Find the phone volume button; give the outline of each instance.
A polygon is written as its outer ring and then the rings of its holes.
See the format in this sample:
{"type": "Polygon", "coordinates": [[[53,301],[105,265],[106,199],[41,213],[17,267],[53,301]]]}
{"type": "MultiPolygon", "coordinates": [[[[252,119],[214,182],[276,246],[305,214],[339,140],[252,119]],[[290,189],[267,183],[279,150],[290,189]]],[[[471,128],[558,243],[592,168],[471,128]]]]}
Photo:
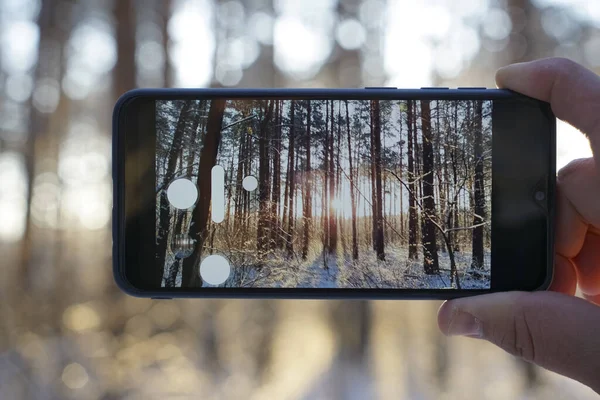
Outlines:
{"type": "Polygon", "coordinates": [[[447,90],[450,88],[448,87],[422,87],[419,89],[424,90],[447,90]]]}
{"type": "Polygon", "coordinates": [[[486,87],[459,87],[456,89],[463,90],[485,90],[488,88],[486,87]]]}

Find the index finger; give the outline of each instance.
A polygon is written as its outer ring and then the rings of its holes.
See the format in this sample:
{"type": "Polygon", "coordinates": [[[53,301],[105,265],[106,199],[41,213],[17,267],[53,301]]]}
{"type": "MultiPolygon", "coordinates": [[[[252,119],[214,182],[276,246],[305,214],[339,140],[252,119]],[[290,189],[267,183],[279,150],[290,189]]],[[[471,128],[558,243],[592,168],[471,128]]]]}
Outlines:
{"type": "Polygon", "coordinates": [[[496,82],[498,87],[510,89],[528,96],[544,101],[549,102],[555,115],[583,132],[589,139],[596,161],[596,165],[600,167],[600,77],[584,67],[570,60],[562,58],[550,58],[535,61],[515,64],[499,69],[496,75],[496,82]]]}

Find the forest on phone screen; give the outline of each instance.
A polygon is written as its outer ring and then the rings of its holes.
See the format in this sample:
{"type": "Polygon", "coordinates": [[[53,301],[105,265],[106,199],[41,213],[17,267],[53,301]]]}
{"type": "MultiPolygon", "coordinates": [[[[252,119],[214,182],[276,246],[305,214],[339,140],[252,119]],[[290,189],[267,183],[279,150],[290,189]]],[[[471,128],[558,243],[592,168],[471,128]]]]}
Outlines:
{"type": "Polygon", "coordinates": [[[198,270],[202,260],[213,253],[227,258],[232,270],[221,287],[382,288],[431,289],[477,289],[490,287],[492,156],[492,101],[380,100],[165,100],[156,102],[156,258],[164,270],[161,287],[207,287],[198,270]],[[211,220],[211,169],[217,164],[225,169],[225,217],[217,224],[211,220]],[[169,184],[182,179],[193,182],[198,198],[188,209],[174,208],[167,194],[169,184]],[[247,177],[257,178],[256,188],[242,184],[247,177]]]}

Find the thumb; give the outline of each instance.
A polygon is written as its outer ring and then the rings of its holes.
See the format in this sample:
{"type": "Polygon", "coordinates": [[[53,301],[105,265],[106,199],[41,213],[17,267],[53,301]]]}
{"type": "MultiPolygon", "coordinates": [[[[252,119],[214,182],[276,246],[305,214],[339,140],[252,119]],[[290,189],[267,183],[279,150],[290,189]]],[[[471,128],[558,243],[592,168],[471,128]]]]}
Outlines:
{"type": "Polygon", "coordinates": [[[438,323],[442,332],[447,335],[461,335],[484,339],[498,346],[511,354],[558,373],[580,381],[600,393],[600,337],[600,308],[582,299],[554,292],[504,292],[456,299],[445,302],[439,310],[438,323]]]}

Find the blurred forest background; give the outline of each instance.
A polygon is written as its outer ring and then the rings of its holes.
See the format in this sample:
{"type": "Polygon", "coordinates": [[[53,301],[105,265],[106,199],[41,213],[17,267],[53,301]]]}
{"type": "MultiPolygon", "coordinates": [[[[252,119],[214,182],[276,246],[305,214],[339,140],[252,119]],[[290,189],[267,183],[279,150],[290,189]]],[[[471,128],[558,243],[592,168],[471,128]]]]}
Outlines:
{"type": "MultiPolygon", "coordinates": [[[[260,301],[153,301],[130,298],[120,293],[112,280],[110,216],[111,204],[110,151],[111,109],[118,95],[136,86],[349,87],[388,85],[403,87],[440,86],[493,86],[493,70],[508,63],[555,55],[567,57],[600,71],[600,2],[585,0],[483,0],[477,1],[311,0],[297,1],[143,0],[98,1],[86,0],[0,0],[0,301],[0,399],[158,399],[211,398],[294,399],[433,398],[490,399],[596,398],[595,394],[578,383],[524,364],[485,343],[462,338],[446,339],[437,332],[435,312],[440,302],[260,301]]],[[[573,158],[591,154],[586,140],[570,126],[559,124],[559,167],[573,158]]]]}

